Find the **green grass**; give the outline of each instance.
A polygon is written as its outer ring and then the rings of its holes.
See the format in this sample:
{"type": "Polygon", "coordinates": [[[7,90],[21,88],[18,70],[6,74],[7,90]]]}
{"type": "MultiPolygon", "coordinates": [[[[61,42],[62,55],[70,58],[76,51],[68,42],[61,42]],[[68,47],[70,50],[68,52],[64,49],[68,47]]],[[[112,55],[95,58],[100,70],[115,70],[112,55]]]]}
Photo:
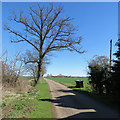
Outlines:
{"type": "Polygon", "coordinates": [[[52,118],[52,103],[48,101],[46,100],[48,99],[50,99],[49,90],[48,84],[47,84],[45,80],[42,79],[43,83],[42,84],[38,84],[35,88],[38,90],[40,90],[39,94],[36,96],[36,99],[34,99],[34,103],[36,103],[35,106],[35,111],[32,111],[31,116],[30,114],[29,118],[52,118]],[[45,100],[47,101],[42,101],[44,100],[47,99],[45,100]]]}
{"type": "Polygon", "coordinates": [[[21,118],[25,117],[29,114],[30,114],[32,110],[33,110],[31,105],[32,103],[32,101],[22,96],[22,93],[21,96],[8,103],[6,101],[6,105],[5,108],[6,106],[6,111],[9,110],[5,115],[5,118],[21,118]]]}
{"type": "MultiPolygon", "coordinates": [[[[2,105],[3,109],[6,109],[5,118],[24,118],[22,117],[27,118],[50,118],[54,117],[52,115],[52,103],[46,100],[51,98],[50,97],[49,89],[48,85],[46,81],[42,79],[43,83],[41,84],[38,83],[35,88],[32,88],[29,93],[20,93],[20,96],[16,98],[9,102],[8,101],[10,98],[10,96],[6,96],[7,100],[7,102],[6,100],[2,105]]],[[[12,95],[11,97],[13,97],[12,95]]]]}
{"type": "Polygon", "coordinates": [[[34,78],[32,77],[24,76],[20,76],[19,79],[22,80],[29,80],[34,78]]]}
{"type": "Polygon", "coordinates": [[[90,86],[88,78],[83,77],[85,78],[67,78],[63,77],[65,78],[61,77],[53,77],[51,78],[47,77],[47,79],[51,79],[64,85],[68,87],[73,88],[77,90],[79,90],[91,92],[92,90],[91,86],[90,86]],[[82,88],[75,88],[76,85],[75,80],[83,80],[83,83],[84,87],[82,88]]]}
{"type": "Polygon", "coordinates": [[[92,88],[90,84],[89,85],[89,81],[88,78],[71,78],[57,77],[50,77],[52,78],[47,77],[47,79],[50,79],[60,83],[81,93],[89,96],[94,99],[95,99],[100,102],[102,102],[102,103],[107,105],[113,108],[114,109],[119,110],[120,112],[120,109],[118,105],[117,100],[114,95],[102,94],[97,94],[93,92],[92,93],[92,88]],[[75,80],[83,80],[83,83],[84,87],[82,88],[78,88],[74,87],[76,86],[75,80]]]}

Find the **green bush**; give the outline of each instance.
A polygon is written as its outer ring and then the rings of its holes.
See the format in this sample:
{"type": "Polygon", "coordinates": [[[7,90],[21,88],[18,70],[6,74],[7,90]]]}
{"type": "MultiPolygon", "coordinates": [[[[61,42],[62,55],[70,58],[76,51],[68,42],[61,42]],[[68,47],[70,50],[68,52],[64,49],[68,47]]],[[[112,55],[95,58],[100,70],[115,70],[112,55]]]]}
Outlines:
{"type": "Polygon", "coordinates": [[[116,45],[118,48],[117,52],[113,54],[115,55],[117,59],[113,61],[114,63],[114,64],[112,68],[112,90],[113,94],[114,94],[118,96],[118,101],[120,104],[120,91],[119,93],[120,85],[120,38],[119,38],[116,44],[116,45]]]}
{"type": "Polygon", "coordinates": [[[2,107],[5,107],[6,105],[6,103],[4,101],[2,104],[2,107]]]}
{"type": "Polygon", "coordinates": [[[25,107],[21,104],[16,104],[13,108],[13,109],[17,110],[21,110],[25,107]]]}
{"type": "Polygon", "coordinates": [[[89,76],[90,74],[89,79],[91,80],[90,82],[92,85],[93,91],[97,92],[98,93],[102,94],[103,92],[110,93],[111,83],[110,77],[111,75],[109,71],[109,65],[108,61],[109,61],[107,57],[103,56],[95,56],[95,58],[90,61],[88,66],[89,68],[89,76]]]}

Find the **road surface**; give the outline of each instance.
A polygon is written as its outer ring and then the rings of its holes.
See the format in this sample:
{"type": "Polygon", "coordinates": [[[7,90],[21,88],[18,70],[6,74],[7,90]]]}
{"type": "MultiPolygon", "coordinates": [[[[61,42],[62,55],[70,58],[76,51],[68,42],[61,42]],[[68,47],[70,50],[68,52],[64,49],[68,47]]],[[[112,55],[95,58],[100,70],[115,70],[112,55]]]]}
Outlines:
{"type": "Polygon", "coordinates": [[[51,98],[51,100],[49,100],[53,103],[53,107],[54,117],[57,118],[68,118],[66,119],[73,118],[117,118],[119,117],[120,119],[119,113],[118,115],[117,111],[111,109],[101,103],[98,102],[89,97],[79,93],[61,84],[48,79],[44,78],[48,83],[50,88],[51,98]]]}

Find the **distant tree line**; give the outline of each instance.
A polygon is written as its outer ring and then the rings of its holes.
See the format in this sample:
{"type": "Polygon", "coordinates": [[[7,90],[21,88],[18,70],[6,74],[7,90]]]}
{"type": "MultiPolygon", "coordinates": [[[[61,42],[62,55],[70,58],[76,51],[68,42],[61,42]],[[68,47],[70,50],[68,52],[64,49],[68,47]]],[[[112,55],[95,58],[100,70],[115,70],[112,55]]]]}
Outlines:
{"type": "MultiPolygon", "coordinates": [[[[73,78],[82,78],[84,77],[77,76],[65,75],[60,74],[56,75],[49,74],[48,73],[46,77],[60,77],[73,78]]],[[[86,75],[85,79],[87,77],[86,75]]]]}

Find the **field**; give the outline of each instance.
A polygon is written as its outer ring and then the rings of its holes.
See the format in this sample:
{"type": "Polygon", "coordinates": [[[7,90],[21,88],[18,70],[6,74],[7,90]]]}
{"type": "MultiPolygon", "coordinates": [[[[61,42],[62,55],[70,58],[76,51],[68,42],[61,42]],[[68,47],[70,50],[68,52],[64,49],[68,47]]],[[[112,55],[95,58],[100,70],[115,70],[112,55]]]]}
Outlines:
{"type": "Polygon", "coordinates": [[[32,77],[24,76],[20,76],[20,78],[18,79],[23,80],[29,80],[34,78],[32,77]]]}
{"type": "MultiPolygon", "coordinates": [[[[36,87],[34,88],[32,88],[28,91],[30,92],[24,93],[20,93],[12,95],[7,95],[2,98],[2,113],[3,118],[52,118],[52,106],[51,102],[47,101],[47,99],[50,99],[49,90],[48,84],[47,84],[45,80],[42,79],[43,83],[41,84],[36,85],[36,87]]],[[[25,78],[23,79],[29,80],[32,78],[25,78]]]]}
{"type": "Polygon", "coordinates": [[[69,78],[63,77],[65,78],[61,77],[55,77],[49,78],[49,77],[46,79],[51,79],[64,85],[68,87],[73,88],[77,90],[79,90],[91,92],[91,90],[92,90],[90,85],[89,82],[88,78],[83,77],[85,78],[69,78]],[[83,80],[83,83],[84,87],[82,88],[78,88],[74,87],[76,86],[75,80],[83,80]]]}
{"type": "Polygon", "coordinates": [[[48,77],[46,78],[49,79],[50,79],[60,83],[70,88],[72,88],[72,89],[84,94],[89,96],[93,99],[96,99],[97,101],[102,102],[102,103],[107,105],[115,109],[120,110],[119,106],[118,108],[117,99],[115,98],[116,97],[112,95],[102,94],[102,95],[94,93],[92,90],[92,88],[90,84],[89,85],[89,81],[88,78],[73,78],[59,77],[50,77],[52,78],[48,77]],[[76,86],[75,80],[83,80],[83,83],[84,87],[82,88],[78,88],[74,87],[76,86]]]}

